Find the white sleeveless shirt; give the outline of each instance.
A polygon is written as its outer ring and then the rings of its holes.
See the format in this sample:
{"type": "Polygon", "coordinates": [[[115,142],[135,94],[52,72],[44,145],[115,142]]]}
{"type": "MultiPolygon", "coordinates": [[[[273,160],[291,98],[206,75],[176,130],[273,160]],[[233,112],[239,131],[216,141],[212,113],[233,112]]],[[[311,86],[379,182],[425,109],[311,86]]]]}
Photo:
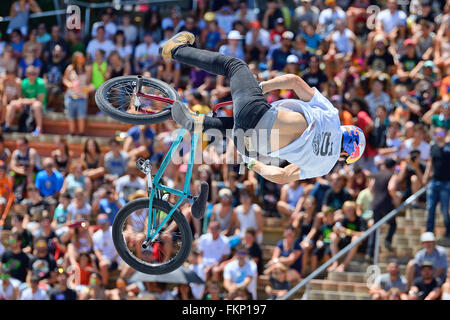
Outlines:
{"type": "Polygon", "coordinates": [[[277,157],[299,166],[300,170],[299,179],[306,179],[325,175],[329,173],[339,159],[341,148],[342,135],[340,126],[339,111],[314,87],[315,94],[312,99],[307,102],[295,99],[285,99],[274,102],[267,113],[272,112],[277,113],[279,108],[301,113],[306,119],[308,126],[300,137],[288,145],[269,154],[270,157],[277,157]]]}

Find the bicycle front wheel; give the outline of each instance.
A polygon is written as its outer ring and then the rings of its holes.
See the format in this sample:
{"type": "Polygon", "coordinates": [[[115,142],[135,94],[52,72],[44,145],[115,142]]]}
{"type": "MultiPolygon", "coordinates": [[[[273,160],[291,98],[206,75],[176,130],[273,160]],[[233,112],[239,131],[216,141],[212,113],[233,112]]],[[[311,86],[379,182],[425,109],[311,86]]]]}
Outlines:
{"type": "MultiPolygon", "coordinates": [[[[150,244],[147,248],[143,249],[142,244],[146,238],[149,209],[149,198],[141,198],[130,202],[120,209],[116,217],[112,227],[112,231],[114,244],[119,255],[126,263],[136,270],[148,274],[163,274],[171,272],[181,266],[187,258],[190,252],[192,245],[192,235],[191,230],[187,221],[183,214],[177,209],[168,221],[157,235],[154,242],[150,244]]],[[[155,227],[158,227],[169,213],[173,206],[169,203],[160,199],[154,198],[152,212],[155,216],[155,227]]]]}
{"type": "Polygon", "coordinates": [[[157,123],[171,119],[171,105],[175,100],[179,100],[179,95],[172,87],[162,81],[152,78],[136,76],[119,76],[111,79],[103,83],[97,90],[95,96],[95,101],[100,110],[115,119],[122,122],[138,125],[143,125],[157,123]]]}

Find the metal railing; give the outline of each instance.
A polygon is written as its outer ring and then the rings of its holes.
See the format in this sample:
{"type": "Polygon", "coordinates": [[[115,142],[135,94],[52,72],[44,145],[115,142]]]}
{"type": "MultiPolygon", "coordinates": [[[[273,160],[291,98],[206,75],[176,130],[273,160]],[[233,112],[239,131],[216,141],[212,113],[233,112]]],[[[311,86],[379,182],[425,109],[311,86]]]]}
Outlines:
{"type": "Polygon", "coordinates": [[[374,264],[376,265],[378,261],[378,257],[379,229],[382,225],[395,216],[406,207],[408,206],[419,197],[426,191],[427,186],[423,186],[419,191],[409,197],[398,207],[391,211],[362,234],[359,239],[351,243],[345,247],[334,256],[314,271],[289,291],[286,295],[278,300],[287,300],[293,295],[300,289],[306,285],[308,290],[309,282],[321,273],[326,270],[329,266],[347,253],[353,248],[358,245],[374,232],[376,231],[376,239],[374,257],[374,264]]]}

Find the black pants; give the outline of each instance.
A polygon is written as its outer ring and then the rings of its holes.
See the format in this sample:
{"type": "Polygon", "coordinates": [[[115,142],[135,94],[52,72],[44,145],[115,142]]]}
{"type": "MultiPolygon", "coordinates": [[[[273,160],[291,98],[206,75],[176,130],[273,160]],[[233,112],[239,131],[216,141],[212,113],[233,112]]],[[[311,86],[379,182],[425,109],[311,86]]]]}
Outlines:
{"type": "MultiPolygon", "coordinates": [[[[389,229],[385,239],[385,242],[392,243],[392,240],[396,230],[397,225],[396,222],[396,218],[394,215],[394,217],[389,220],[388,219],[389,229]]],[[[373,256],[375,247],[375,242],[376,232],[373,232],[369,237],[367,254],[371,256],[373,256]]],[[[385,214],[381,214],[376,210],[375,209],[373,219],[374,217],[374,224],[383,218],[385,214]]]]}
{"type": "Polygon", "coordinates": [[[247,64],[242,60],[215,52],[195,48],[187,46],[181,46],[176,48],[171,52],[174,59],[185,64],[197,67],[213,74],[225,76],[230,79],[231,92],[233,103],[233,117],[205,117],[204,126],[204,131],[212,128],[220,130],[224,135],[227,129],[241,129],[245,130],[253,129],[264,114],[271,107],[265,98],[254,76],[249,69],[247,64]]]}

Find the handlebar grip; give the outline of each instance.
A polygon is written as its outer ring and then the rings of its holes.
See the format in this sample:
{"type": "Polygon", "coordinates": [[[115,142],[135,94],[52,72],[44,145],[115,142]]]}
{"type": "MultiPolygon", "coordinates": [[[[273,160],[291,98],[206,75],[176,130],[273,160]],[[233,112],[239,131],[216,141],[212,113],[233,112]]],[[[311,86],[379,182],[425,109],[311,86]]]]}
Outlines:
{"type": "Polygon", "coordinates": [[[206,209],[207,200],[209,192],[209,186],[207,182],[203,181],[201,183],[200,192],[199,196],[197,198],[194,202],[191,209],[192,214],[196,219],[200,219],[204,216],[206,209]]]}

